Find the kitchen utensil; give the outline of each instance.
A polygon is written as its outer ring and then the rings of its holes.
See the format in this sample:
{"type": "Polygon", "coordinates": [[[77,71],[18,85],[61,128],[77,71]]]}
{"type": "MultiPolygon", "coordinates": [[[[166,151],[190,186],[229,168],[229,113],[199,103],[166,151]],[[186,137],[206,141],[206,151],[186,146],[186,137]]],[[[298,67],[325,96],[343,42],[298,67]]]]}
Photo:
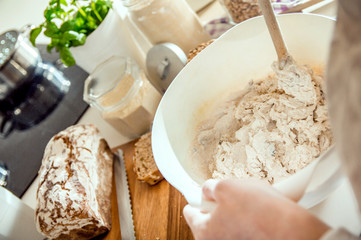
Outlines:
{"type": "Polygon", "coordinates": [[[50,113],[68,90],[70,83],[55,67],[48,63],[43,63],[37,48],[33,47],[27,38],[27,34],[30,30],[30,26],[26,25],[22,31],[12,30],[6,32],[0,35],[0,130],[0,136],[4,138],[8,136],[13,129],[23,130],[31,127],[38,123],[50,113]]]}
{"type": "MultiPolygon", "coordinates": [[[[45,43],[37,46],[41,56],[43,63],[53,63],[55,68],[62,73],[64,79],[70,80],[71,86],[68,91],[57,105],[55,109],[46,116],[37,124],[25,130],[16,130],[16,127],[6,138],[0,138],[0,166],[5,166],[7,173],[7,183],[6,188],[20,198],[33,181],[37,174],[40,167],[43,153],[45,147],[51,137],[60,131],[77,122],[88,106],[82,99],[84,80],[89,75],[78,66],[64,68],[55,63],[59,58],[55,52],[51,53],[47,52],[45,43]]],[[[13,123],[8,121],[2,121],[11,128],[13,123]]],[[[0,123],[2,112],[0,109],[0,123]]],[[[6,133],[6,127],[5,125],[3,128],[6,133]]],[[[54,76],[49,74],[48,77],[54,76]]]]}
{"type": "Polygon", "coordinates": [[[57,105],[68,91],[70,86],[69,80],[64,77],[52,64],[39,62],[36,67],[33,74],[24,86],[20,87],[13,92],[12,95],[0,102],[2,115],[4,116],[3,120],[3,124],[1,124],[0,133],[1,137],[7,137],[13,129],[24,130],[29,128],[35,125],[45,118],[57,105]]]}
{"type": "MultiPolygon", "coordinates": [[[[259,0],[259,2],[265,21],[273,42],[278,57],[278,61],[282,67],[282,62],[285,62],[290,55],[289,54],[285,43],[278,23],[273,10],[270,0],[259,0]]],[[[296,189],[299,191],[297,199],[301,198],[304,194],[309,184],[312,180],[318,174],[323,171],[322,167],[322,162],[326,162],[326,160],[329,164],[332,159],[336,159],[336,161],[333,161],[333,165],[338,165],[340,169],[340,162],[338,157],[336,154],[334,147],[333,147],[326,152],[327,153],[321,155],[318,159],[313,162],[309,168],[308,175],[308,180],[303,186],[303,190],[302,188],[296,189]]],[[[308,194],[308,196],[303,198],[300,204],[306,207],[310,207],[314,205],[324,198],[324,197],[316,192],[312,198],[310,196],[313,194],[308,194]]],[[[342,176],[342,171],[338,169],[333,175],[329,177],[328,186],[332,185],[334,181],[331,181],[333,178],[336,182],[340,180],[342,176]]],[[[274,186],[282,192],[285,192],[282,189],[288,188],[287,192],[292,192],[295,187],[290,185],[287,187],[281,183],[274,186]]],[[[318,191],[325,191],[327,186],[322,186],[324,187],[319,187],[318,191]]]]}
{"type": "Polygon", "coordinates": [[[176,76],[182,69],[185,65],[187,61],[187,57],[183,51],[176,45],[172,43],[162,43],[154,46],[148,51],[146,59],[147,72],[149,75],[151,83],[156,87],[159,92],[163,94],[176,76]]]}
{"type": "MultiPolygon", "coordinates": [[[[117,149],[122,149],[125,163],[131,198],[133,218],[136,239],[190,239],[188,240],[194,239],[192,233],[183,216],[182,211],[183,208],[187,203],[181,193],[174,188],[166,181],[162,181],[154,186],[150,186],[147,184],[138,180],[133,168],[133,158],[135,146],[135,140],[115,148],[114,152],[117,152],[117,149]]],[[[117,225],[112,226],[111,235],[117,235],[114,231],[118,231],[119,226],[117,225]]],[[[116,202],[116,190],[113,197],[116,202]]],[[[107,234],[106,239],[110,239],[107,234]]],[[[117,210],[115,214],[119,214],[117,210]]]]}
{"type": "Polygon", "coordinates": [[[32,76],[37,65],[41,60],[40,55],[37,49],[33,47],[27,38],[20,32],[16,30],[10,30],[0,35],[0,100],[3,100],[9,97],[18,89],[25,84],[29,82],[32,76]]]}
{"type": "Polygon", "coordinates": [[[53,65],[41,63],[42,64],[38,64],[37,71],[34,78],[32,80],[34,83],[27,94],[26,100],[19,105],[12,113],[12,117],[18,129],[26,129],[34,125],[39,122],[42,118],[55,108],[58,103],[62,98],[68,91],[70,86],[70,82],[58,71],[56,69],[53,65]]]}
{"type": "MultiPolygon", "coordinates": [[[[183,68],[168,88],[157,110],[152,131],[152,147],[156,163],[159,169],[168,182],[180,191],[191,205],[200,206],[202,202],[201,185],[205,179],[201,179],[192,172],[192,160],[187,158],[196,130],[197,124],[209,114],[217,99],[230,91],[242,90],[246,87],[251,79],[263,79],[272,72],[271,65],[277,57],[263,17],[255,17],[232,28],[205,49],[183,68]]],[[[321,68],[325,66],[334,23],[332,19],[316,15],[298,14],[284,14],[276,17],[283,31],[283,36],[288,45],[288,49],[298,63],[321,68]]],[[[285,182],[280,188],[286,196],[298,200],[303,191],[314,168],[312,164],[280,183],[285,182]]],[[[327,161],[327,165],[319,175],[315,184],[312,180],[311,184],[315,186],[328,181],[330,176],[338,170],[339,166],[327,161]]],[[[334,188],[322,193],[324,197],[331,193],[338,185],[334,185],[334,188]]]]}
{"type": "Polygon", "coordinates": [[[123,153],[121,149],[119,149],[117,154],[115,154],[114,169],[116,188],[118,206],[119,218],[120,227],[121,231],[122,239],[131,240],[135,240],[135,236],[133,218],[129,188],[126,171],[125,164],[123,156],[123,153]]]}
{"type": "Polygon", "coordinates": [[[259,0],[259,4],[260,6],[265,20],[270,34],[278,56],[278,61],[281,62],[284,57],[288,55],[287,48],[286,46],[280,30],[279,25],[275,16],[270,0],[259,0]]]}

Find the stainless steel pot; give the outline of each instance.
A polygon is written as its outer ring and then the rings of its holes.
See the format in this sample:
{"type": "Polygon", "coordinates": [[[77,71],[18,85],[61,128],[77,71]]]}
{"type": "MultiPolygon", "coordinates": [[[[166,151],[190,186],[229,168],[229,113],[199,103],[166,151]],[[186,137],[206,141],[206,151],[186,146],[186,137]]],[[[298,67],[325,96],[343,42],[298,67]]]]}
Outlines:
{"type": "Polygon", "coordinates": [[[32,46],[30,42],[27,38],[24,33],[16,30],[12,30],[4,33],[0,35],[0,100],[4,100],[8,97],[20,87],[32,78],[30,77],[32,76],[37,65],[41,62],[41,58],[39,52],[36,48],[32,46]]]}

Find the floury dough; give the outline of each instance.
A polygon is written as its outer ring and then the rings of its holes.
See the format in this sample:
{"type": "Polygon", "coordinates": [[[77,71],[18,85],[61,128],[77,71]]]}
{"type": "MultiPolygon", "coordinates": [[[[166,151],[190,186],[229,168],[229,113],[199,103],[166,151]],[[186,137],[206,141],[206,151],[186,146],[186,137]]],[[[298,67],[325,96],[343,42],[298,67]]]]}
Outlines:
{"type": "Polygon", "coordinates": [[[245,178],[254,177],[265,180],[272,184],[278,182],[308,165],[323,152],[329,148],[332,143],[332,138],[325,100],[322,76],[317,76],[310,68],[296,64],[293,58],[289,57],[280,65],[276,61],[272,66],[275,74],[263,80],[250,82],[248,87],[242,92],[222,103],[216,112],[208,119],[200,124],[192,153],[193,162],[195,160],[198,170],[208,166],[207,178],[223,179],[230,178],[245,178]]]}

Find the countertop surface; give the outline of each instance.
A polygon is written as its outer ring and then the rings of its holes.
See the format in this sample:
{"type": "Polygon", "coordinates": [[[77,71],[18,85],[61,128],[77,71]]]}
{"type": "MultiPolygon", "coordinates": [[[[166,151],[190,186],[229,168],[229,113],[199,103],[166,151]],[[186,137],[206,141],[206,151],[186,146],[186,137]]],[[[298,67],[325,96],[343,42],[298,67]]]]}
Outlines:
{"type": "MultiPolygon", "coordinates": [[[[334,228],[343,227],[355,234],[360,234],[361,230],[361,226],[357,206],[352,189],[346,177],[341,185],[325,200],[308,210],[323,220],[328,224],[334,228]]],[[[0,33],[12,29],[19,29],[27,24],[39,24],[43,18],[42,13],[49,0],[0,0],[0,33]]],[[[112,148],[131,141],[128,138],[120,134],[104,121],[96,110],[90,108],[81,118],[80,123],[92,123],[96,125],[109,143],[112,148]]],[[[209,6],[198,13],[203,23],[211,20],[216,15],[224,13],[216,1],[209,6]]],[[[27,191],[22,198],[23,202],[33,208],[35,207],[35,191],[37,183],[37,178],[27,191]]],[[[335,13],[335,5],[328,5],[325,9],[309,10],[311,12],[315,12],[333,17],[335,13]]]]}

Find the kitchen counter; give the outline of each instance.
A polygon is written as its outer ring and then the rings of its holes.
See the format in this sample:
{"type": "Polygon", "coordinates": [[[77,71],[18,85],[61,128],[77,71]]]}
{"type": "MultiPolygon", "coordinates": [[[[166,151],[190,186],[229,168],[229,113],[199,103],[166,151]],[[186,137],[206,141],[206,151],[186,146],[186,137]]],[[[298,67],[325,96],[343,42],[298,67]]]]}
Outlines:
{"type": "MultiPolygon", "coordinates": [[[[337,188],[328,198],[309,210],[311,212],[333,227],[343,227],[355,234],[360,234],[361,230],[360,220],[358,214],[358,208],[351,187],[346,177],[339,188],[337,188]]],[[[0,0],[0,33],[13,28],[19,29],[26,24],[39,24],[42,20],[42,13],[49,0],[20,0],[16,1],[10,0],[0,0]]],[[[131,140],[119,133],[103,120],[96,110],[90,108],[82,117],[79,123],[92,123],[96,125],[112,147],[118,146],[131,140]]],[[[216,16],[224,13],[218,2],[214,2],[200,11],[199,16],[204,24],[216,16]]],[[[37,183],[37,178],[27,191],[22,198],[23,202],[33,208],[35,207],[35,195],[37,183]]],[[[323,7],[316,9],[308,9],[309,13],[314,11],[320,14],[325,14],[329,16],[334,16],[335,12],[335,5],[328,5],[323,12],[323,7]]]]}

